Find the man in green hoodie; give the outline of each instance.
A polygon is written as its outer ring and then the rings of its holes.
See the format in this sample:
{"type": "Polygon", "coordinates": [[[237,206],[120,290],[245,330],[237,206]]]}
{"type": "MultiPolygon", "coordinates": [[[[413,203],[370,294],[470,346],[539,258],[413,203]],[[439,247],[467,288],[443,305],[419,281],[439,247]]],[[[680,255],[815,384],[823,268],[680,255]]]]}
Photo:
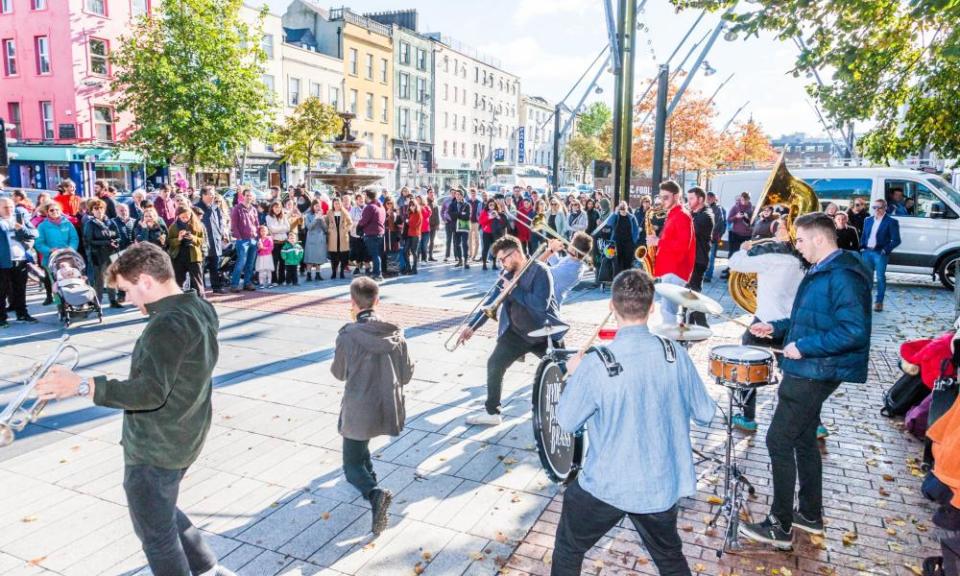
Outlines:
{"type": "Polygon", "coordinates": [[[91,379],[56,366],[36,385],[39,398],[46,400],[83,396],[92,398],[95,404],[124,410],[122,433],[125,467],[123,484],[133,525],[153,573],[166,576],[225,576],[233,573],[218,564],[215,555],[189,520],[176,506],[181,479],[201,452],[211,421],[212,373],[218,358],[218,318],[212,305],[198,297],[195,291],[184,293],[177,284],[169,257],[163,250],[150,243],[141,243],[129,248],[110,267],[107,274],[109,284],[124,291],[128,301],[136,305],[149,319],[134,347],[129,379],[121,380],[98,376],[91,379]]]}
{"type": "Polygon", "coordinates": [[[405,422],[405,411],[402,387],[410,381],[413,371],[402,330],[397,325],[380,319],[374,311],[379,302],[379,287],[372,278],[358,277],[352,281],[350,288],[351,302],[351,314],[355,321],[342,327],[336,340],[335,355],[331,370],[334,377],[346,382],[339,421],[339,431],[343,439],[343,466],[345,478],[371,503],[372,517],[372,532],[377,536],[386,528],[388,521],[387,511],[392,500],[392,493],[378,486],[369,450],[369,440],[381,435],[399,436],[405,422]]]}

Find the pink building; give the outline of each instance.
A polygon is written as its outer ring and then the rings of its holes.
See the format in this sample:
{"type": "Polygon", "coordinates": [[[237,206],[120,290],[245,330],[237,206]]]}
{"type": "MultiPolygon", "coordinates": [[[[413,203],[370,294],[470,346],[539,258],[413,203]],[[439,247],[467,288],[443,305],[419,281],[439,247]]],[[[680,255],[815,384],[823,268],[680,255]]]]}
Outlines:
{"type": "Polygon", "coordinates": [[[11,134],[19,143],[11,148],[14,156],[8,175],[13,186],[52,188],[63,178],[71,177],[85,188],[94,177],[113,181],[118,188],[127,189],[142,185],[143,175],[139,160],[132,154],[113,149],[113,143],[122,140],[131,118],[116,113],[110,88],[111,76],[109,53],[129,27],[132,20],[149,12],[152,0],[0,0],[0,116],[17,127],[11,134]]]}

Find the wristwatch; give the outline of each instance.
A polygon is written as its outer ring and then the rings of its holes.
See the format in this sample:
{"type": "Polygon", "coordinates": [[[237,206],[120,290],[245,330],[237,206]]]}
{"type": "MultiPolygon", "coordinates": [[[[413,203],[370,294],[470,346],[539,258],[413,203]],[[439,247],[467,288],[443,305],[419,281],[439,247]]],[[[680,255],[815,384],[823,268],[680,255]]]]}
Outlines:
{"type": "Polygon", "coordinates": [[[90,394],[90,388],[89,379],[84,376],[81,380],[77,390],[77,396],[85,397],[90,394]]]}

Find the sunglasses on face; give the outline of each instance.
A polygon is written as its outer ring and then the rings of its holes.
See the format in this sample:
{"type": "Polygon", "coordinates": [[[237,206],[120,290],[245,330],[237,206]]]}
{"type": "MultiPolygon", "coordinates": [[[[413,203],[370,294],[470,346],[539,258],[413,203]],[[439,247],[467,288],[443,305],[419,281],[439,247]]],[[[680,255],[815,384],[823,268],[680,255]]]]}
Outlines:
{"type": "Polygon", "coordinates": [[[881,205],[875,205],[871,207],[874,210],[883,210],[885,207],[881,205]]]}

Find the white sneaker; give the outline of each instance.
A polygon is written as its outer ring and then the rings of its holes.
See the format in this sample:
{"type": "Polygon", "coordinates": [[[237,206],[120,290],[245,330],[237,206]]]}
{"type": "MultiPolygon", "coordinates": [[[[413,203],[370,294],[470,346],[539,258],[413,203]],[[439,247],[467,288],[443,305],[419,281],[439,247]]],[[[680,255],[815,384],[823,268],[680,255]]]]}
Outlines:
{"type": "Polygon", "coordinates": [[[471,415],[466,418],[466,423],[470,425],[477,425],[494,426],[502,424],[502,418],[500,414],[489,414],[485,412],[483,413],[471,415]]]}

